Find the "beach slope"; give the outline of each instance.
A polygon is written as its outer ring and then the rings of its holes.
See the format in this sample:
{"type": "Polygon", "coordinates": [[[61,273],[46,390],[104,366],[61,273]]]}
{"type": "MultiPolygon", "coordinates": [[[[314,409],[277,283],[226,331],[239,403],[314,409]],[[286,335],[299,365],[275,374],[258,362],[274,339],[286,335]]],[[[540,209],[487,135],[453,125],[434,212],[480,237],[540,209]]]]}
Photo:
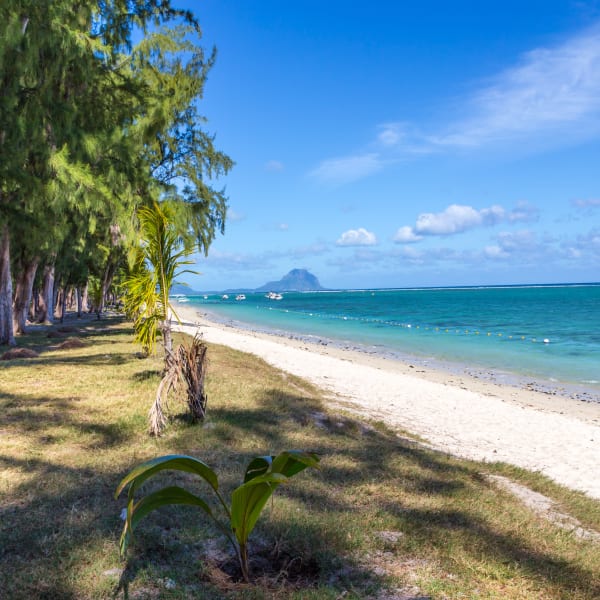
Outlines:
{"type": "Polygon", "coordinates": [[[600,404],[557,397],[538,392],[415,367],[398,361],[375,358],[355,352],[321,347],[301,341],[242,330],[209,321],[190,307],[178,306],[178,313],[182,320],[181,330],[193,335],[199,330],[206,342],[224,345],[259,356],[274,366],[311,382],[328,391],[332,402],[348,410],[418,435],[434,448],[462,457],[482,461],[504,462],[542,473],[557,482],[600,499],[600,478],[597,473],[600,462],[600,404]]]}

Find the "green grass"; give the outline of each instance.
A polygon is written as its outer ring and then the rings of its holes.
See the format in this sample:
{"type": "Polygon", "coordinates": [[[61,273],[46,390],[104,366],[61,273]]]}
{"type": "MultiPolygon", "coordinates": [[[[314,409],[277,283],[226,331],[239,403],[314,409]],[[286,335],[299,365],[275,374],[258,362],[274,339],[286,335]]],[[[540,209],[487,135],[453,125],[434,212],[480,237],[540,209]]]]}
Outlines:
{"type": "MultiPolygon", "coordinates": [[[[20,345],[40,350],[39,358],[0,362],[0,598],[107,598],[280,598],[299,599],[376,598],[383,590],[405,589],[430,598],[591,599],[600,597],[600,544],[581,540],[532,513],[508,493],[499,491],[481,475],[486,472],[502,473],[556,499],[562,510],[576,516],[586,527],[600,530],[600,503],[556,485],[541,476],[504,465],[482,465],[426,450],[384,426],[329,411],[320,391],[304,381],[276,370],[255,357],[218,346],[209,346],[208,417],[204,424],[189,425],[182,404],[171,402],[171,420],[164,436],[157,440],[146,435],[146,419],[160,375],[161,361],[159,357],[139,359],[128,324],[117,320],[76,322],[84,348],[53,351],[58,341],[39,331],[18,340],[20,345]],[[126,561],[119,559],[120,512],[126,501],[112,499],[117,483],[134,464],[162,454],[183,453],[198,457],[216,469],[227,492],[239,483],[245,463],[253,456],[287,449],[302,449],[320,453],[322,470],[306,471],[279,488],[250,539],[255,583],[249,586],[238,582],[229,548],[200,511],[186,508],[161,509],[141,523],[126,561]]],[[[161,482],[177,480],[193,486],[192,477],[165,475],[161,482]]]]}

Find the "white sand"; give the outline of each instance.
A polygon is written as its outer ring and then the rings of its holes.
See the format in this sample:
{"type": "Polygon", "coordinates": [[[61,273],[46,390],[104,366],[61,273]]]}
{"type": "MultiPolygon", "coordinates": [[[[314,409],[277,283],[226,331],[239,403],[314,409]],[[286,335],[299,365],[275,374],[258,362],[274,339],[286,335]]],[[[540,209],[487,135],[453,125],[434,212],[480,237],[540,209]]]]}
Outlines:
{"type": "Polygon", "coordinates": [[[220,344],[257,355],[276,367],[308,380],[329,392],[334,404],[420,436],[432,446],[457,456],[486,461],[502,461],[545,474],[557,482],[600,499],[600,403],[586,403],[514,387],[414,367],[397,361],[375,358],[355,352],[310,345],[304,342],[245,331],[207,321],[191,308],[180,305],[177,312],[186,324],[183,328],[193,335],[198,328],[207,342],[220,344]]]}

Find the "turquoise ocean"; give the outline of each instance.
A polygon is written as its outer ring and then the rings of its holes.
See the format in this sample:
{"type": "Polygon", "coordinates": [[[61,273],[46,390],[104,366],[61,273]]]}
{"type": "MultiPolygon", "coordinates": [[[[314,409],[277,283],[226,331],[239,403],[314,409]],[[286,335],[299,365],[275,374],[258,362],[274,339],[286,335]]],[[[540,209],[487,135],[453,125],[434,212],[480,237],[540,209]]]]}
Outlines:
{"type": "Polygon", "coordinates": [[[449,370],[455,372],[460,371],[506,383],[527,384],[546,391],[573,392],[580,399],[600,401],[600,284],[552,285],[449,288],[352,290],[283,293],[280,300],[268,299],[264,293],[245,293],[245,300],[237,300],[234,293],[224,300],[221,295],[189,296],[181,299],[207,317],[240,327],[347,348],[449,370]]]}

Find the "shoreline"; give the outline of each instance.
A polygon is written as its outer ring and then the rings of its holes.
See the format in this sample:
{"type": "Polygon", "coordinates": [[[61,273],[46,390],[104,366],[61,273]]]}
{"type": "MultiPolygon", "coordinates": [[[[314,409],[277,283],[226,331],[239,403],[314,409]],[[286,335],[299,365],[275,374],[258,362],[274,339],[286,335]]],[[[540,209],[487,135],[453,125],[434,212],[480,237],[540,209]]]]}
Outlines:
{"type": "MultiPolygon", "coordinates": [[[[473,381],[473,385],[480,383],[487,391],[487,385],[524,389],[551,397],[556,396],[583,403],[595,403],[600,405],[600,387],[586,386],[580,383],[544,379],[534,375],[527,375],[487,368],[483,366],[435,358],[430,356],[426,357],[391,350],[379,349],[354,342],[342,341],[312,334],[305,334],[263,327],[228,318],[203,306],[189,306],[176,302],[181,309],[194,311],[197,316],[217,326],[238,330],[253,335],[265,336],[267,340],[273,338],[301,345],[308,345],[320,352],[325,348],[334,352],[355,353],[361,360],[373,358],[377,363],[405,365],[410,364],[415,369],[412,373],[428,373],[427,378],[442,376],[442,380],[446,381],[450,377],[463,377],[473,381]]],[[[597,414],[593,409],[589,412],[597,414]]]]}
{"type": "Polygon", "coordinates": [[[369,418],[380,420],[424,438],[432,447],[461,457],[492,462],[501,461],[542,473],[562,484],[600,499],[600,481],[596,474],[600,460],[600,403],[581,400],[524,387],[517,387],[465,374],[452,373],[399,360],[317,343],[238,328],[206,319],[197,308],[177,303],[177,309],[183,324],[175,327],[193,335],[198,329],[206,342],[224,345],[259,356],[274,366],[308,380],[329,393],[330,403],[369,418]]]}

